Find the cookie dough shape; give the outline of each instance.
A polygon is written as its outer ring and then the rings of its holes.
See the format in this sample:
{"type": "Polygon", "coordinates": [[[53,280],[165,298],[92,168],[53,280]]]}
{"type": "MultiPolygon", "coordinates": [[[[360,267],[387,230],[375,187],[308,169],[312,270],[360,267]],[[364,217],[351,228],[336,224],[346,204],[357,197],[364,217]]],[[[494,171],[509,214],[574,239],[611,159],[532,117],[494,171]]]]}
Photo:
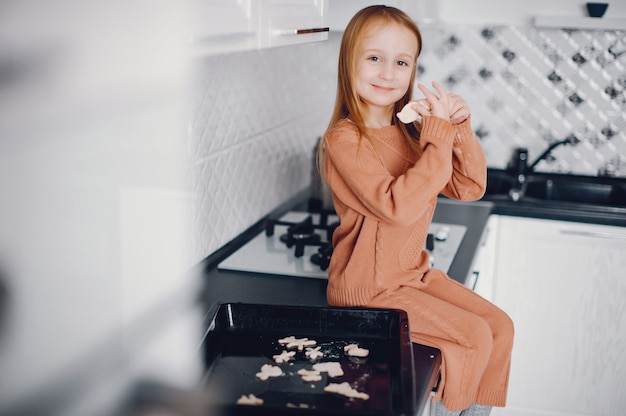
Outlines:
{"type": "Polygon", "coordinates": [[[324,352],[321,352],[321,347],[317,346],[319,347],[313,348],[306,348],[305,355],[307,357],[312,360],[315,360],[324,356],[324,352]]]}
{"type": "Polygon", "coordinates": [[[369,354],[369,350],[364,348],[360,348],[357,344],[350,344],[344,347],[344,352],[348,355],[350,356],[363,358],[368,356],[369,354]]]}
{"type": "Polygon", "coordinates": [[[344,373],[339,362],[325,362],[323,363],[318,363],[313,365],[313,369],[322,372],[327,372],[330,377],[339,377],[344,375],[344,373]]]}
{"type": "Polygon", "coordinates": [[[241,405],[254,405],[259,406],[263,404],[264,403],[263,399],[257,397],[253,394],[248,394],[250,395],[243,395],[237,400],[236,404],[241,405]]]}
{"type": "Polygon", "coordinates": [[[357,399],[368,400],[370,396],[366,393],[360,392],[352,388],[346,381],[342,383],[331,383],[324,388],[324,391],[332,393],[340,394],[350,398],[355,398],[357,399]]]}
{"type": "Polygon", "coordinates": [[[266,364],[261,367],[261,371],[256,374],[256,377],[264,381],[265,381],[271,377],[277,377],[283,375],[283,373],[280,367],[269,365],[271,364],[266,364]]]}
{"type": "Polygon", "coordinates": [[[303,381],[308,382],[312,382],[321,381],[322,377],[320,371],[317,370],[313,370],[302,369],[298,370],[297,374],[301,376],[303,381]]]}
{"type": "Polygon", "coordinates": [[[279,364],[281,363],[285,363],[293,359],[296,353],[295,351],[284,351],[280,354],[276,355],[273,356],[274,361],[279,364]]]}
{"type": "Polygon", "coordinates": [[[278,340],[278,344],[285,345],[287,349],[292,349],[297,348],[300,352],[306,347],[313,347],[318,343],[314,340],[310,340],[307,338],[295,338],[295,336],[290,336],[278,340]]]}
{"type": "Polygon", "coordinates": [[[398,119],[402,122],[406,124],[408,124],[420,119],[420,115],[412,108],[412,103],[407,103],[403,108],[397,115],[398,119]]]}

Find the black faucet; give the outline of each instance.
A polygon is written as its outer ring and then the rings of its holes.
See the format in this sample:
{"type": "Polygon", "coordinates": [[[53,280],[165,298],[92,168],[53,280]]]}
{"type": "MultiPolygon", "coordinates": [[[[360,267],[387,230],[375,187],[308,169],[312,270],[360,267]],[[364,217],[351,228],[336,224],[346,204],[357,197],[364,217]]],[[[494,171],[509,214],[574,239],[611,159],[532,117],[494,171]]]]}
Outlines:
{"type": "Polygon", "coordinates": [[[523,194],[525,190],[526,176],[528,169],[528,149],[524,148],[515,148],[511,158],[507,166],[507,170],[513,175],[514,181],[509,190],[509,197],[516,202],[523,194]]]}
{"type": "Polygon", "coordinates": [[[528,167],[528,173],[532,172],[534,168],[538,163],[546,158],[551,152],[553,150],[557,147],[563,145],[577,145],[580,141],[573,133],[569,135],[564,139],[553,143],[528,167]]]}
{"type": "Polygon", "coordinates": [[[570,134],[564,139],[553,143],[530,164],[528,164],[528,150],[525,148],[515,148],[511,158],[507,166],[507,170],[512,173],[514,177],[514,181],[509,191],[509,197],[514,201],[519,200],[525,193],[527,183],[526,179],[528,174],[533,172],[536,165],[541,161],[547,158],[556,147],[563,145],[575,145],[581,141],[573,134],[570,134]]]}

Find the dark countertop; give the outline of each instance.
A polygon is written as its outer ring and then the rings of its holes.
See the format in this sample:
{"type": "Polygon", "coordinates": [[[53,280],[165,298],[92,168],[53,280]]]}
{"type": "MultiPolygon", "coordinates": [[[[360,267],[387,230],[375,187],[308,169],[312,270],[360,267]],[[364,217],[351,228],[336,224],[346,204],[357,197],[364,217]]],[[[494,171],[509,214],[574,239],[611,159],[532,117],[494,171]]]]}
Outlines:
{"type": "Polygon", "coordinates": [[[568,174],[533,172],[526,175],[527,188],[524,195],[514,202],[508,195],[514,176],[511,172],[502,169],[488,168],[488,174],[487,191],[482,200],[492,202],[494,206],[493,214],[544,219],[607,225],[626,226],[626,178],[596,177],[568,174]],[[550,192],[555,195],[550,196],[550,192]]]}
{"type": "Polygon", "coordinates": [[[626,207],[612,207],[599,205],[583,204],[578,204],[554,201],[548,202],[538,199],[526,197],[516,202],[512,201],[508,196],[497,195],[495,196],[487,196],[482,200],[492,202],[494,207],[492,214],[532,218],[556,220],[577,222],[603,225],[626,226],[626,207]]]}
{"type": "Polygon", "coordinates": [[[470,273],[473,261],[480,244],[484,229],[489,217],[493,212],[494,207],[493,203],[485,201],[469,202],[462,202],[440,197],[438,203],[434,216],[434,221],[438,222],[463,225],[467,227],[466,234],[463,240],[455,258],[448,272],[450,277],[464,284],[470,273]]]}

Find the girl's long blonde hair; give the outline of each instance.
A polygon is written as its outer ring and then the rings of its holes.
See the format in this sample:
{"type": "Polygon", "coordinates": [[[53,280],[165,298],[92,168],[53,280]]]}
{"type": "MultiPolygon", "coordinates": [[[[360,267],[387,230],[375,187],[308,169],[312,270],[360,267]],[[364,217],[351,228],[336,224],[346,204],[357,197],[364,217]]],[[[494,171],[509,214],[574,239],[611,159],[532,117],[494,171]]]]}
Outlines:
{"type": "MultiPolygon", "coordinates": [[[[397,23],[409,29],[416,36],[418,48],[412,68],[412,80],[416,79],[417,59],[421,51],[422,41],[420,30],[412,19],[405,13],[397,8],[381,5],[376,5],[364,8],[355,14],[346,27],[341,42],[338,63],[337,94],[334,109],[326,133],[341,120],[348,118],[352,121],[359,131],[360,137],[368,139],[376,150],[376,146],[368,135],[367,137],[363,109],[364,105],[354,88],[353,81],[357,65],[357,57],[361,54],[362,40],[366,32],[375,24],[382,24],[397,23]]],[[[410,101],[413,95],[413,82],[411,82],[406,93],[395,105],[392,118],[392,123],[398,126],[408,144],[415,152],[422,153],[419,144],[419,134],[421,127],[419,122],[405,124],[399,121],[396,114],[410,101]]],[[[319,144],[317,155],[318,166],[322,177],[324,177],[324,166],[325,153],[324,140],[322,139],[319,144]]]]}

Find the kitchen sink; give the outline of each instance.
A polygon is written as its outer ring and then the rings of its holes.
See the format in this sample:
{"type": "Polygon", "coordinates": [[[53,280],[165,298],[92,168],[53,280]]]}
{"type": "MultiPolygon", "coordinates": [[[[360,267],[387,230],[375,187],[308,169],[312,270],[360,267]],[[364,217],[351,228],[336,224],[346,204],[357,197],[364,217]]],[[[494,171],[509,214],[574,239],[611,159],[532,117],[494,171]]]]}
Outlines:
{"type": "Polygon", "coordinates": [[[606,178],[558,174],[531,173],[526,176],[524,185],[520,187],[516,180],[515,175],[505,170],[488,169],[488,184],[484,200],[507,200],[523,202],[557,202],[616,207],[626,207],[626,180],[622,178],[606,178]],[[521,188],[518,193],[517,188],[521,188]]]}
{"type": "Polygon", "coordinates": [[[599,183],[590,181],[558,179],[548,178],[535,180],[532,176],[527,185],[525,192],[526,197],[538,198],[544,200],[559,201],[588,204],[595,204],[613,206],[626,206],[626,185],[622,184],[617,184],[599,183]]]}
{"type": "Polygon", "coordinates": [[[487,182],[487,188],[485,194],[486,198],[501,196],[508,196],[509,191],[513,186],[515,179],[514,175],[504,170],[488,169],[487,182]]]}

